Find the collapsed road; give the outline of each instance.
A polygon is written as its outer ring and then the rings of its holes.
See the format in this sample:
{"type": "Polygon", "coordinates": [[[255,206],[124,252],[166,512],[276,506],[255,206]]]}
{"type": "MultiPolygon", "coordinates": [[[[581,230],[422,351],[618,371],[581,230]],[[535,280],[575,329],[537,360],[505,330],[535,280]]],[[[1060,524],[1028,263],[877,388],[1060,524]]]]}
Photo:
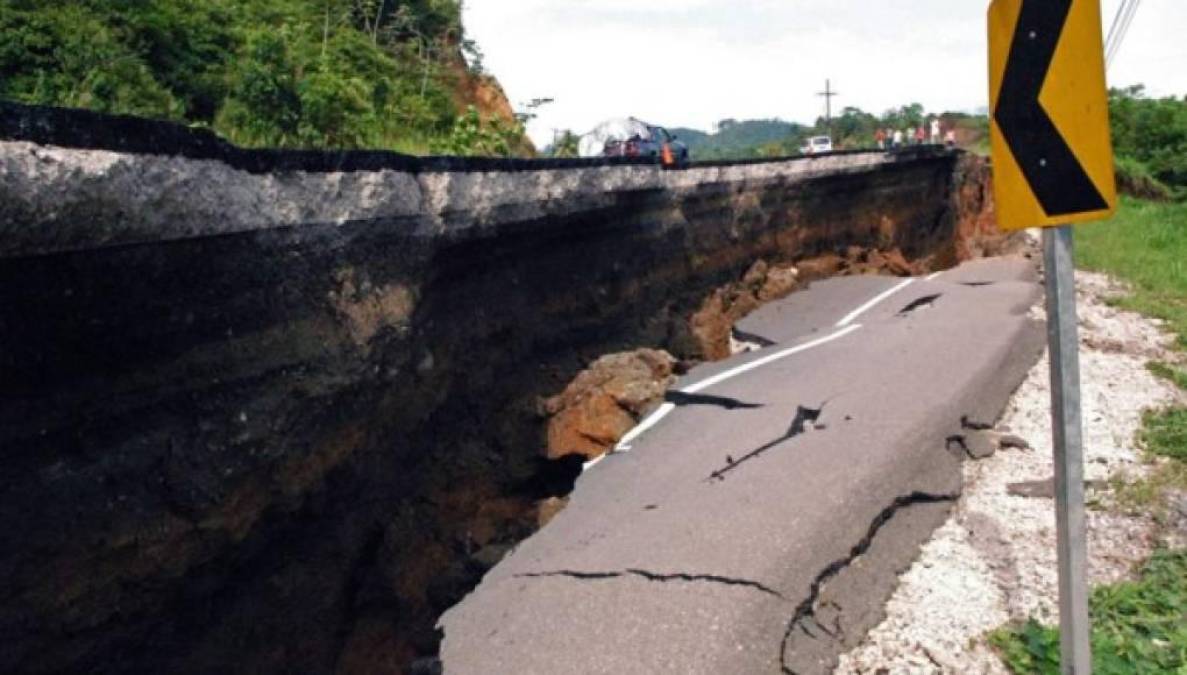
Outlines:
{"type": "MultiPolygon", "coordinates": [[[[505,551],[533,533],[571,489],[585,458],[571,453],[612,448],[667,386],[631,388],[646,395],[624,408],[606,396],[572,402],[564,396],[593,363],[635,349],[663,376],[730,355],[731,332],[760,347],[799,350],[770,369],[817,362],[868,338],[878,311],[901,313],[924,283],[860,278],[812,291],[836,294],[768,327],[752,310],[816,281],[840,274],[924,275],[995,250],[1002,240],[993,225],[987,165],[978,158],[933,147],[691,166],[675,170],[626,161],[417,158],[382,152],[243,150],[207,132],[136,118],[0,103],[0,521],[0,672],[38,673],[81,671],[395,673],[439,653],[438,618],[471,591],[505,551]],[[815,349],[800,337],[845,321],[849,333],[815,349]]],[[[730,389],[762,371],[718,383],[702,379],[668,393],[671,419],[637,441],[652,444],[689,413],[707,413],[753,430],[695,465],[699,487],[725,495],[782,460],[786,450],[841,428],[835,416],[856,402],[847,387],[795,391],[795,401],[730,389]],[[727,472],[728,458],[754,456],[727,472]]],[[[708,559],[704,568],[533,566],[522,573],[571,572],[618,575],[587,583],[719,587],[786,602],[743,581],[756,581],[797,604],[807,596],[778,577],[749,579],[708,559]]],[[[946,310],[963,286],[888,322],[909,326],[946,310]]],[[[689,377],[719,377],[734,366],[706,365],[689,377]]],[[[634,455],[618,455],[582,480],[586,482],[634,455]]],[[[875,516],[863,501],[853,517],[868,528],[875,516]]],[[[549,585],[578,579],[545,575],[520,581],[549,585]]],[[[674,505],[658,501],[643,515],[668,514],[674,505]]],[[[885,510],[906,493],[878,495],[885,510]]],[[[876,366],[898,378],[898,362],[876,366]]]]}
{"type": "Polygon", "coordinates": [[[960,455],[949,450],[946,440],[977,421],[997,419],[1009,396],[1042,352],[1042,328],[1028,313],[1041,294],[1030,260],[1002,258],[969,263],[943,274],[903,281],[885,278],[834,278],[764,307],[740,322],[739,330],[764,338],[770,347],[691,370],[644,428],[579,478],[568,508],[495,567],[471,595],[443,616],[443,664],[447,673],[824,673],[879,620],[883,601],[961,491],[960,455]]]}

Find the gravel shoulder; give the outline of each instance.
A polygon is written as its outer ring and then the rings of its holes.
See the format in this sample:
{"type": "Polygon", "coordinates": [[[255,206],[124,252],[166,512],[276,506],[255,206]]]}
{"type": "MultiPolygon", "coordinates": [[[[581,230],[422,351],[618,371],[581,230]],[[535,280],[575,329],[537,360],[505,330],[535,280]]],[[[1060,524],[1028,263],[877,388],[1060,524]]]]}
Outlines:
{"type": "MultiPolygon", "coordinates": [[[[1027,439],[1033,450],[1003,449],[986,460],[965,462],[963,495],[950,518],[922,549],[916,562],[901,576],[899,586],[885,608],[887,616],[856,649],[843,656],[835,672],[840,675],[919,673],[1008,673],[983,638],[987,632],[1009,621],[1034,617],[1051,624],[1057,620],[1054,504],[1051,498],[1016,496],[1008,491],[1009,484],[1049,479],[1053,474],[1049,409],[1048,361],[1045,355],[1015,394],[997,427],[1027,439]]],[[[1143,411],[1181,400],[1183,395],[1145,369],[1150,360],[1178,360],[1169,347],[1171,340],[1157,321],[1109,306],[1107,299],[1124,293],[1124,289],[1105,275],[1078,272],[1086,479],[1090,482],[1088,523],[1090,582],[1096,586],[1132,577],[1136,567],[1148,557],[1162,535],[1150,516],[1127,514],[1112,506],[1106,480],[1117,475],[1138,476],[1148,471],[1135,440],[1143,411]]]]}

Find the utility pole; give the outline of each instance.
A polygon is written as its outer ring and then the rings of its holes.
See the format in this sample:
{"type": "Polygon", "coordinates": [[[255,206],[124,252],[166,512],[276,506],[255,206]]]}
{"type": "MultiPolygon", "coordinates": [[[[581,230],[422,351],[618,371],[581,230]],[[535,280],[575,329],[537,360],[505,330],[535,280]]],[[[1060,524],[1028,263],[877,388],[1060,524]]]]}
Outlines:
{"type": "Polygon", "coordinates": [[[826,79],[826,86],[824,92],[819,92],[817,95],[825,98],[826,102],[826,125],[830,139],[832,137],[831,114],[831,99],[839,95],[839,93],[831,89],[831,80],[826,79]]]}

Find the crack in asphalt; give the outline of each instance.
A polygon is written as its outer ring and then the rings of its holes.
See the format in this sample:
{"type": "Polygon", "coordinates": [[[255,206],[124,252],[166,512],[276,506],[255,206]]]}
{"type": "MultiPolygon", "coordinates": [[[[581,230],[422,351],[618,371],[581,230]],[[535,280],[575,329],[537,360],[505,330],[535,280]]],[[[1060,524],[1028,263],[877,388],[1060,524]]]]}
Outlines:
{"type": "Polygon", "coordinates": [[[802,405],[798,406],[796,414],[787,432],[749,452],[735,461],[732,456],[727,456],[726,466],[712,472],[706,481],[722,481],[726,475],[746,462],[757,458],[770,449],[805,432],[809,423],[815,424],[819,419],[827,403],[827,401],[818,408],[808,408],[802,405]]]}
{"type": "Polygon", "coordinates": [[[943,294],[933,294],[918,298],[905,306],[897,313],[901,317],[923,308],[932,306],[943,294]]]}
{"type": "Polygon", "coordinates": [[[744,342],[756,344],[763,348],[773,346],[779,343],[759,335],[740,330],[735,327],[732,330],[732,335],[734,339],[740,342],[744,342]]]}
{"type": "Polygon", "coordinates": [[[946,448],[951,452],[963,458],[972,458],[972,453],[968,446],[967,440],[964,435],[952,435],[946,438],[946,448]]]}
{"type": "Polygon", "coordinates": [[[734,398],[704,394],[696,394],[673,390],[666,393],[664,397],[664,401],[675,404],[679,407],[700,405],[721,407],[727,410],[761,408],[765,405],[760,404],[744,402],[734,398]]]}
{"type": "MultiPolygon", "coordinates": [[[[850,550],[846,556],[832,562],[817,575],[810,586],[808,595],[796,608],[786,627],[780,647],[779,658],[782,672],[786,675],[797,675],[787,663],[787,647],[793,633],[798,626],[808,637],[816,638],[802,624],[809,618],[825,632],[830,633],[815,617],[815,605],[824,586],[827,582],[849,566],[856,559],[868,551],[879,531],[902,509],[917,505],[957,501],[960,497],[960,493],[936,494],[916,491],[906,495],[899,496],[873,519],[865,535],[850,550]]],[[[839,617],[834,623],[835,629],[840,630],[839,617]]]]}
{"type": "Polygon", "coordinates": [[[629,568],[622,571],[612,572],[594,572],[567,570],[516,574],[515,578],[534,578],[565,577],[580,580],[606,580],[632,576],[655,582],[703,582],[749,588],[785,600],[787,599],[779,592],[757,581],[709,574],[672,573],[664,574],[636,568],[629,568]]]}
{"type": "Polygon", "coordinates": [[[980,431],[993,430],[995,425],[973,420],[967,415],[962,416],[960,421],[962,429],[969,430],[980,431]]]}

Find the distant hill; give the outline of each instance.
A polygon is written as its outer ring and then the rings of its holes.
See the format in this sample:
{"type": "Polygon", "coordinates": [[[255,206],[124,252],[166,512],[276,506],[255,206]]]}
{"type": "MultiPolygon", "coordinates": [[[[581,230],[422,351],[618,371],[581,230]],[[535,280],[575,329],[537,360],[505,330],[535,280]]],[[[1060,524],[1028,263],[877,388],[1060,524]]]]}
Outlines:
{"type": "Polygon", "coordinates": [[[777,119],[740,121],[732,119],[720,121],[716,133],[710,133],[688,128],[676,128],[668,130],[687,144],[693,159],[741,159],[759,156],[761,147],[786,141],[807,128],[802,125],[777,119]]]}

